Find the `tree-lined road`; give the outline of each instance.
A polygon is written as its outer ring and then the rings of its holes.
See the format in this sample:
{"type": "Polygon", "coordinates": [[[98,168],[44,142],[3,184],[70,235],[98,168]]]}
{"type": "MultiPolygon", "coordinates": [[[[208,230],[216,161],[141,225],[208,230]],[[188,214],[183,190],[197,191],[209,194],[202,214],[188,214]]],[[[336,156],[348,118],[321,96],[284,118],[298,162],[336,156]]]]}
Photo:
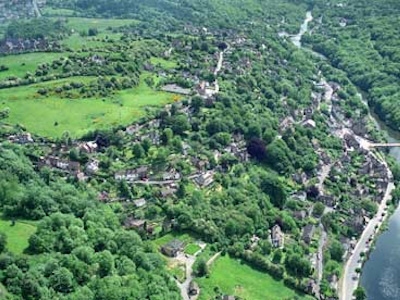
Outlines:
{"type": "MultiPolygon", "coordinates": [[[[355,271],[360,265],[361,253],[366,252],[370,246],[370,242],[378,231],[383,222],[382,214],[385,213],[387,207],[386,203],[391,199],[391,193],[395,187],[391,181],[386,190],[384,197],[381,202],[379,206],[377,214],[372,218],[364,230],[353,251],[345,266],[342,278],[342,285],[340,291],[340,300],[349,300],[353,298],[353,291],[357,288],[359,280],[359,276],[355,271]]],[[[391,171],[388,169],[389,173],[391,171]]]]}

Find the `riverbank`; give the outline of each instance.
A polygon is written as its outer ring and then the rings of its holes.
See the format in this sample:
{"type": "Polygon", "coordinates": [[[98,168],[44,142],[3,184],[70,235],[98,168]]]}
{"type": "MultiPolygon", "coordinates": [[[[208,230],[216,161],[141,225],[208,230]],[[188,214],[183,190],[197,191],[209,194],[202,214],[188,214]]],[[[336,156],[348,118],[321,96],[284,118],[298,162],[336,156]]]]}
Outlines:
{"type": "MultiPolygon", "coordinates": [[[[377,212],[373,218],[368,222],[350,255],[346,261],[342,275],[339,284],[339,291],[338,289],[339,298],[343,300],[348,300],[352,299],[354,290],[358,287],[360,278],[358,271],[358,269],[362,267],[361,263],[363,259],[365,252],[369,251],[372,243],[375,239],[382,225],[388,216],[388,207],[387,203],[391,200],[391,194],[395,187],[392,173],[384,157],[384,156],[377,154],[370,146],[370,142],[364,138],[356,135],[352,130],[345,125],[341,124],[342,128],[334,133],[338,137],[343,138],[345,134],[349,134],[354,137],[355,137],[360,146],[367,154],[372,156],[383,165],[386,172],[385,178],[388,182],[383,198],[379,204],[377,212]]],[[[312,13],[308,11],[306,17],[301,27],[298,35],[294,36],[290,36],[290,39],[295,46],[301,48],[301,37],[308,31],[308,23],[313,20],[312,13]]],[[[335,123],[342,123],[332,116],[332,106],[329,104],[330,119],[335,123]]],[[[332,94],[331,96],[325,98],[332,98],[332,94]]],[[[373,118],[370,113],[370,118],[373,119],[373,118]]],[[[381,128],[377,126],[379,131],[381,128]]],[[[280,36],[286,36],[281,34],[280,34],[280,36]]],[[[326,82],[325,87],[328,85],[326,82]]]]}
{"type": "Polygon", "coordinates": [[[374,246],[374,248],[371,252],[363,268],[360,284],[363,286],[366,292],[368,300],[391,300],[400,299],[399,275],[400,267],[398,264],[399,257],[398,248],[394,245],[398,245],[399,241],[400,223],[400,206],[389,219],[388,227],[385,231],[381,233],[374,246]]]}

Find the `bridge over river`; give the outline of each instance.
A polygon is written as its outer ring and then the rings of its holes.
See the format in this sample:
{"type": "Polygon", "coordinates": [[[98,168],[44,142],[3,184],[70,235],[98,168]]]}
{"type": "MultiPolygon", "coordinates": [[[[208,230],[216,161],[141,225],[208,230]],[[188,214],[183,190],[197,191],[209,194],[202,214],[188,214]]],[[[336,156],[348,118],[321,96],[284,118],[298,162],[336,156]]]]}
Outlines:
{"type": "Polygon", "coordinates": [[[369,146],[370,148],[383,147],[400,147],[400,143],[370,143],[369,146]]]}

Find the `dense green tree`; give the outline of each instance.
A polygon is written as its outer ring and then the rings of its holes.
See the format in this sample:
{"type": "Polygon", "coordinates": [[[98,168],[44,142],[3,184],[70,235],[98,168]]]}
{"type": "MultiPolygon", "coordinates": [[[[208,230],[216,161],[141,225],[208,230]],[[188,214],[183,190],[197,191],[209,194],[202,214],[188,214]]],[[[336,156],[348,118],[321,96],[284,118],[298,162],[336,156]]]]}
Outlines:
{"type": "Polygon", "coordinates": [[[1,253],[6,250],[7,244],[7,237],[5,233],[1,232],[0,233],[0,253],[1,253]]]}
{"type": "Polygon", "coordinates": [[[300,278],[309,276],[311,272],[311,267],[310,263],[306,258],[302,258],[299,254],[287,254],[286,258],[285,259],[285,266],[288,273],[292,275],[300,278]]]}
{"type": "Polygon", "coordinates": [[[333,259],[339,262],[342,262],[344,253],[344,251],[343,247],[341,243],[335,240],[334,240],[330,243],[329,250],[330,254],[332,259],[333,259]]]}

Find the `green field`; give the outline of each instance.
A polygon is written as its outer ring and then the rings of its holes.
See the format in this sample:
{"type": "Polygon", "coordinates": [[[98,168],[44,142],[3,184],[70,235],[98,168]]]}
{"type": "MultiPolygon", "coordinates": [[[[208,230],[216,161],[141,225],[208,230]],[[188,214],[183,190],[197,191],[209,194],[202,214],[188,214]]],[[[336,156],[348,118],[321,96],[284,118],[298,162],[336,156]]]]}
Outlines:
{"type": "Polygon", "coordinates": [[[186,254],[193,255],[201,249],[201,247],[196,244],[191,244],[193,243],[189,244],[185,247],[184,251],[186,254]]]}
{"type": "Polygon", "coordinates": [[[28,72],[34,73],[38,65],[44,63],[50,63],[54,60],[58,59],[61,57],[68,55],[65,53],[30,53],[26,54],[22,54],[2,57],[0,65],[5,65],[10,69],[7,71],[0,72],[0,80],[4,80],[6,78],[10,76],[16,76],[21,78],[28,72]]]}
{"type": "Polygon", "coordinates": [[[19,254],[23,252],[23,250],[27,248],[28,244],[28,240],[31,235],[36,231],[36,227],[30,224],[18,221],[16,221],[15,225],[11,227],[11,220],[6,220],[0,219],[0,232],[7,234],[7,249],[14,253],[19,254]]]}
{"type": "Polygon", "coordinates": [[[215,295],[214,288],[217,287],[225,294],[238,296],[245,300],[278,300],[289,299],[292,297],[297,296],[301,299],[308,299],[304,297],[297,295],[296,292],[286,287],[283,282],[277,281],[267,274],[261,272],[253,269],[249,266],[227,256],[221,257],[212,265],[209,278],[202,278],[197,280],[201,289],[200,298],[204,300],[214,299],[215,295]]]}
{"type": "Polygon", "coordinates": [[[175,61],[169,60],[168,60],[161,58],[152,57],[150,60],[150,62],[154,65],[160,65],[162,68],[167,69],[172,69],[177,67],[177,63],[175,61]]]}
{"type": "MultiPolygon", "coordinates": [[[[72,77],[71,78],[27,86],[5,89],[1,90],[0,97],[0,110],[8,107],[10,110],[9,118],[5,121],[12,124],[20,124],[26,127],[27,130],[33,133],[49,137],[60,137],[65,131],[69,131],[73,137],[78,137],[90,130],[104,128],[108,128],[119,124],[128,125],[144,115],[146,106],[153,106],[164,105],[173,101],[174,95],[167,93],[156,91],[149,88],[141,79],[141,84],[137,87],[117,92],[113,99],[109,98],[103,99],[96,98],[82,99],[70,99],[60,98],[56,95],[52,95],[47,97],[38,95],[37,92],[42,87],[59,85],[65,82],[70,82],[75,80],[86,81],[94,78],[72,77]]],[[[143,75],[142,79],[147,75],[143,75]]]]}
{"type": "Polygon", "coordinates": [[[188,234],[173,233],[169,233],[155,240],[154,241],[153,243],[158,247],[160,247],[175,239],[185,242],[187,244],[188,244],[194,241],[193,237],[192,237],[188,234]]]}
{"type": "Polygon", "coordinates": [[[91,18],[69,17],[66,26],[67,28],[72,29],[77,32],[79,32],[83,30],[87,30],[91,28],[96,28],[100,32],[110,27],[114,28],[139,22],[137,20],[129,19],[105,19],[91,18]]]}
{"type": "Polygon", "coordinates": [[[105,45],[101,40],[107,37],[115,40],[119,40],[122,34],[118,33],[113,33],[106,29],[111,28],[115,28],[134,23],[138,22],[134,20],[120,19],[107,19],[85,18],[79,18],[74,17],[68,18],[68,22],[66,25],[71,31],[72,34],[68,37],[62,42],[63,45],[74,49],[81,49],[82,47],[89,48],[97,48],[101,47],[105,45]],[[98,30],[98,35],[94,37],[81,36],[81,32],[87,32],[90,28],[94,28],[98,30]]]}

